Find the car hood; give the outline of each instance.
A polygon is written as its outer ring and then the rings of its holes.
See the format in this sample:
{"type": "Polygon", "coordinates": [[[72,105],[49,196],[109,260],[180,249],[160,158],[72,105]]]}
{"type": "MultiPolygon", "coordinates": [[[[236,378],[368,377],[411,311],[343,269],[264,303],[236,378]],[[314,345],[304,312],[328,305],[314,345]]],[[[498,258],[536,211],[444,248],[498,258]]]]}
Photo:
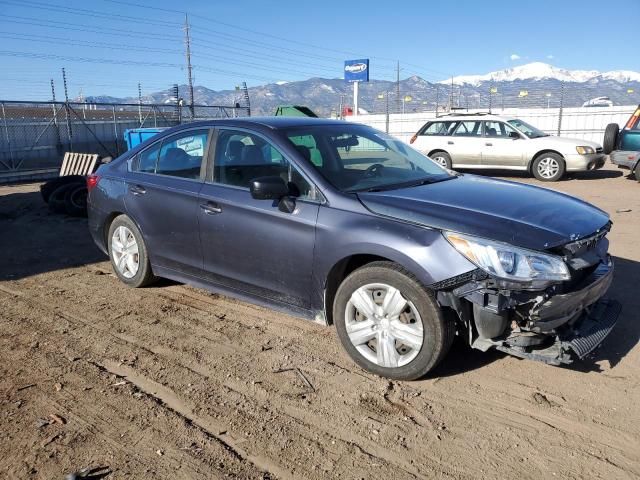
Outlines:
{"type": "Polygon", "coordinates": [[[550,136],[534,138],[530,139],[531,141],[544,144],[544,148],[555,148],[559,150],[574,154],[576,153],[575,146],[590,146],[594,148],[594,150],[602,146],[596,142],[586,140],[552,136],[550,136]]]}
{"type": "Polygon", "coordinates": [[[591,235],[610,221],[606,212],[576,198],[551,190],[518,183],[468,175],[461,175],[450,180],[421,186],[387,191],[358,193],[359,198],[366,208],[374,213],[438,229],[447,230],[478,236],[536,250],[544,250],[591,235]]]}

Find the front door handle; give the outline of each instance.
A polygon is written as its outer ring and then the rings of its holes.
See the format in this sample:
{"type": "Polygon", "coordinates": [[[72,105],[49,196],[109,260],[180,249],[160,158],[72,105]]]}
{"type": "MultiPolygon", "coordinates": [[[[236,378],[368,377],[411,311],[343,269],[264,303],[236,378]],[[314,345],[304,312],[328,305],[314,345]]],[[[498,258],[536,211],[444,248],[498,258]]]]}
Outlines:
{"type": "Polygon", "coordinates": [[[492,146],[493,144],[489,142],[486,142],[485,145],[488,146],[492,146]]]}
{"type": "Polygon", "coordinates": [[[146,189],[143,187],[139,185],[134,185],[129,187],[129,191],[134,195],[137,196],[142,195],[146,193],[146,189]]]}
{"type": "Polygon", "coordinates": [[[213,202],[207,202],[205,203],[200,205],[200,207],[205,213],[209,215],[213,215],[218,214],[222,212],[222,209],[217,203],[213,202]]]}
{"type": "Polygon", "coordinates": [[[447,142],[449,145],[453,145],[455,143],[453,141],[449,141],[447,142]]]}

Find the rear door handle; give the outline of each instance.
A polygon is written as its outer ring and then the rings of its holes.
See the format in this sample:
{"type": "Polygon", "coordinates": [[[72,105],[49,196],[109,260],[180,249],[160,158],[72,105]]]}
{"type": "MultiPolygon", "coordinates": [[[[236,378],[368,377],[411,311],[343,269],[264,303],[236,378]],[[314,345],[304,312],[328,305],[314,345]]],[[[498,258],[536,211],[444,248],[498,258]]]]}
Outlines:
{"type": "Polygon", "coordinates": [[[205,213],[209,215],[213,215],[218,214],[222,212],[222,208],[216,203],[210,201],[200,205],[200,207],[205,213]]]}
{"type": "Polygon", "coordinates": [[[143,187],[139,185],[134,185],[129,187],[129,191],[134,195],[138,196],[146,193],[146,189],[143,187]]]}
{"type": "Polygon", "coordinates": [[[492,146],[493,144],[489,142],[485,143],[486,146],[492,146]]]}
{"type": "Polygon", "coordinates": [[[449,141],[447,142],[449,145],[453,145],[455,143],[453,141],[449,141]]]}

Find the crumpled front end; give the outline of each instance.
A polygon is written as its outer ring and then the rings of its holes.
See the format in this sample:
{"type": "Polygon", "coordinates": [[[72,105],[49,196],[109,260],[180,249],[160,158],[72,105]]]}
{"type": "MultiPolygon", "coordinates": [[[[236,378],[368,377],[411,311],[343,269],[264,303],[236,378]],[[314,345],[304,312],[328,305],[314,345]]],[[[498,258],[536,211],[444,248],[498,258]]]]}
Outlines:
{"type": "Polygon", "coordinates": [[[572,362],[576,358],[583,358],[599,346],[615,325],[621,309],[620,303],[603,298],[613,279],[614,265],[608,253],[608,227],[588,237],[554,249],[554,253],[562,256],[571,273],[571,280],[544,285],[522,284],[494,278],[479,269],[466,275],[433,286],[437,291],[437,297],[441,305],[453,309],[467,329],[471,346],[484,351],[493,348],[523,358],[536,360],[555,365],[572,362]]]}

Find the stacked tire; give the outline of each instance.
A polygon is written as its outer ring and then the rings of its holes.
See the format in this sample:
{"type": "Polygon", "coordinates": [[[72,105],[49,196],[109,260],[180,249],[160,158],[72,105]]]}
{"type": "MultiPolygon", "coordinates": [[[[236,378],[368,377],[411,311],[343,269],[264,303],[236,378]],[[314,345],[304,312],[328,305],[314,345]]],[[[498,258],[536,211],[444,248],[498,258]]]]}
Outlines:
{"type": "Polygon", "coordinates": [[[87,217],[87,208],[86,204],[87,192],[85,177],[80,175],[71,175],[56,178],[45,183],[40,188],[43,199],[49,206],[50,210],[55,213],[66,214],[76,217],[87,217]]]}

